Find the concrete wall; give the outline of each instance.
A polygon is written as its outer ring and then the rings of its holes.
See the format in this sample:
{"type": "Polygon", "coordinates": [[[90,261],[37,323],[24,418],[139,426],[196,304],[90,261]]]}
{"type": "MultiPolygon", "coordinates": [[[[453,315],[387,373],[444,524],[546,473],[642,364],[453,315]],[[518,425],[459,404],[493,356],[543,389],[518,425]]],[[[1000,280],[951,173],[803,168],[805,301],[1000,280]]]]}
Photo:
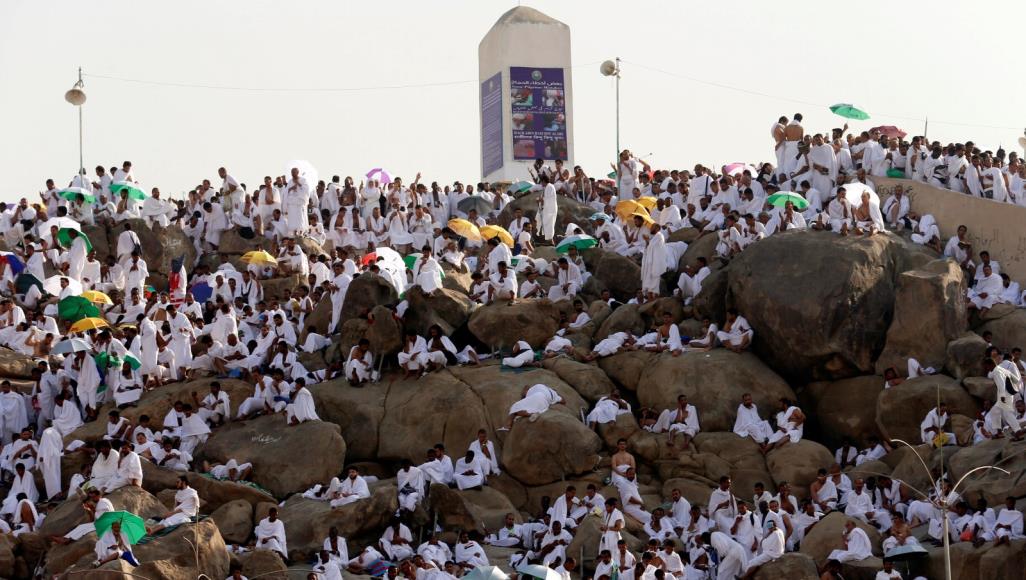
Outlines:
{"type": "MultiPolygon", "coordinates": [[[[498,72],[502,71],[503,119],[503,168],[481,177],[488,181],[531,179],[527,169],[534,161],[514,161],[511,133],[512,123],[512,108],[509,72],[509,67],[562,68],[564,76],[565,106],[568,160],[563,163],[565,167],[572,168],[574,164],[573,113],[573,100],[570,29],[567,25],[527,6],[518,6],[503,14],[479,43],[479,86],[498,72]]],[[[480,107],[480,96],[477,101],[480,107]]]]}
{"type": "Polygon", "coordinates": [[[900,183],[909,197],[912,210],[921,215],[929,213],[935,217],[942,234],[942,244],[955,235],[958,225],[966,225],[975,252],[989,251],[992,258],[1000,263],[1001,272],[1007,273],[1014,281],[1026,282],[1026,207],[978,198],[944,189],[939,189],[924,183],[905,179],[872,177],[882,201],[891,194],[895,185],[900,183]]]}

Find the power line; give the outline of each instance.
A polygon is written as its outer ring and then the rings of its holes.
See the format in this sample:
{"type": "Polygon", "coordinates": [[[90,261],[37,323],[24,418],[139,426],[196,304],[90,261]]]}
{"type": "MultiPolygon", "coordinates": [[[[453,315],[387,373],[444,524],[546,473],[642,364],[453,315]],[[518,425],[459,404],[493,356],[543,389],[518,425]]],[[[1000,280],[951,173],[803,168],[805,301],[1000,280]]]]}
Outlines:
{"type": "MultiPolygon", "coordinates": [[[[662,69],[624,60],[623,62],[639,68],[700,84],[751,95],[804,105],[828,108],[826,104],[807,101],[795,98],[762,92],[698,78],[669,71],[662,69]]],[[[1019,131],[1022,127],[1001,126],[938,120],[930,118],[930,123],[976,128],[982,128],[1019,131]]],[[[884,113],[874,113],[874,115],[886,118],[918,122],[923,122],[927,119],[884,113]]]]}
{"type": "MultiPolygon", "coordinates": [[[[100,74],[82,73],[86,77],[142,85],[178,88],[269,93],[273,92],[290,93],[313,92],[356,92],[386,90],[396,90],[418,88],[447,87],[481,82],[477,79],[473,79],[405,84],[380,85],[357,87],[301,87],[269,86],[238,86],[183,82],[140,79],[100,74]]],[[[600,63],[599,61],[574,65],[570,68],[590,67],[600,63]]]]}

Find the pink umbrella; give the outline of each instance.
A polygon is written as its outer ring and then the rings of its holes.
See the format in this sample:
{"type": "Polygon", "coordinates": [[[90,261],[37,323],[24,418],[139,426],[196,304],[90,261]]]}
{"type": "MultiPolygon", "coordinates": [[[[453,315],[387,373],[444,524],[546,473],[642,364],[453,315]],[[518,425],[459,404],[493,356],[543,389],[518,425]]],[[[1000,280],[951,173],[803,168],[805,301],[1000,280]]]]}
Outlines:
{"type": "Polygon", "coordinates": [[[371,170],[366,174],[367,180],[375,180],[381,183],[391,183],[393,180],[389,173],[384,169],[379,167],[371,170]]]}
{"type": "Polygon", "coordinates": [[[870,129],[870,133],[877,131],[889,138],[893,138],[902,139],[906,137],[907,133],[895,126],[879,126],[870,129]]]}
{"type": "Polygon", "coordinates": [[[728,164],[723,167],[723,173],[729,175],[741,174],[747,169],[754,178],[759,172],[753,167],[747,164],[739,162],[728,164]]]}

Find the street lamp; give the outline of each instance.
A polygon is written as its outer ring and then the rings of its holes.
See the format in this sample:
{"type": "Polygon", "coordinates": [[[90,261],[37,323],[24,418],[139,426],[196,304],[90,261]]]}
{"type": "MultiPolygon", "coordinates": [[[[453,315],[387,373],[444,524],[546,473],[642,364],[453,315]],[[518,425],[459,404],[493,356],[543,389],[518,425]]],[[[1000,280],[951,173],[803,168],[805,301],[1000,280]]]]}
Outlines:
{"type": "Polygon", "coordinates": [[[78,69],[78,80],[72,88],[66,92],[64,97],[67,102],[78,108],[79,118],[79,175],[83,174],[84,169],[83,154],[83,129],[82,106],[86,101],[87,97],[83,89],[84,85],[82,78],[82,70],[80,66],[78,69]]]}
{"type": "Polygon", "coordinates": [[[605,76],[612,76],[616,78],[616,154],[613,159],[619,159],[620,151],[620,99],[619,95],[620,83],[621,61],[619,57],[616,57],[615,60],[606,60],[600,66],[600,72],[605,76]]]}
{"type": "MultiPolygon", "coordinates": [[[[950,494],[941,493],[935,501],[931,502],[937,509],[941,510],[943,521],[943,544],[945,559],[945,580],[952,580],[950,545],[949,507],[947,499],[950,494]]],[[[932,473],[925,461],[913,445],[903,440],[892,438],[892,442],[896,442],[907,446],[921,462],[935,490],[938,489],[937,482],[933,477],[932,473]]],[[[952,487],[952,492],[956,492],[959,487],[968,476],[978,471],[995,469],[1007,475],[1011,475],[1007,470],[991,465],[986,465],[974,468],[965,473],[952,487]]],[[[928,495],[917,489],[907,486],[921,495],[929,502],[928,495]]]]}

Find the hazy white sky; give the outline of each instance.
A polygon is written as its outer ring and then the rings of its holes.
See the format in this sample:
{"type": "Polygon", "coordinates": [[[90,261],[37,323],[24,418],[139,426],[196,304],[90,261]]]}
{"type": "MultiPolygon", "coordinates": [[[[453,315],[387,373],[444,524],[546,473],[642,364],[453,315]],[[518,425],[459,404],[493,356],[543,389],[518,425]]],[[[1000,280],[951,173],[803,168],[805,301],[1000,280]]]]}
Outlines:
{"type": "MultiPolygon", "coordinates": [[[[119,0],[3,0],[0,4],[0,138],[0,201],[38,194],[48,176],[65,185],[77,167],[77,113],[63,98],[81,65],[87,74],[164,82],[262,88],[340,88],[435,83],[448,85],[394,90],[274,92],[165,87],[86,77],[85,163],[88,168],[132,160],[140,183],[177,196],[223,165],[251,187],[266,174],[279,174],[288,159],[308,159],[324,174],[359,175],[378,165],[410,179],[420,170],[427,180],[477,182],[479,175],[477,44],[497,18],[516,2],[481,0],[414,1],[241,0],[154,2],[119,0]]],[[[591,175],[605,174],[614,153],[614,85],[599,74],[597,62],[618,55],[623,59],[621,143],[662,168],[770,159],[769,126],[778,116],[804,112],[807,130],[826,130],[843,122],[825,108],[836,102],[853,102],[874,116],[855,128],[893,123],[917,135],[929,115],[929,137],[947,142],[971,139],[985,147],[1015,147],[1026,121],[1022,108],[1026,79],[1011,59],[1020,55],[1026,3],[906,2],[868,0],[842,4],[819,1],[696,2],[639,0],[633,2],[538,0],[529,4],[572,27],[576,159],[591,175]],[[744,93],[707,84],[730,85],[770,96],[744,93]]]]}

